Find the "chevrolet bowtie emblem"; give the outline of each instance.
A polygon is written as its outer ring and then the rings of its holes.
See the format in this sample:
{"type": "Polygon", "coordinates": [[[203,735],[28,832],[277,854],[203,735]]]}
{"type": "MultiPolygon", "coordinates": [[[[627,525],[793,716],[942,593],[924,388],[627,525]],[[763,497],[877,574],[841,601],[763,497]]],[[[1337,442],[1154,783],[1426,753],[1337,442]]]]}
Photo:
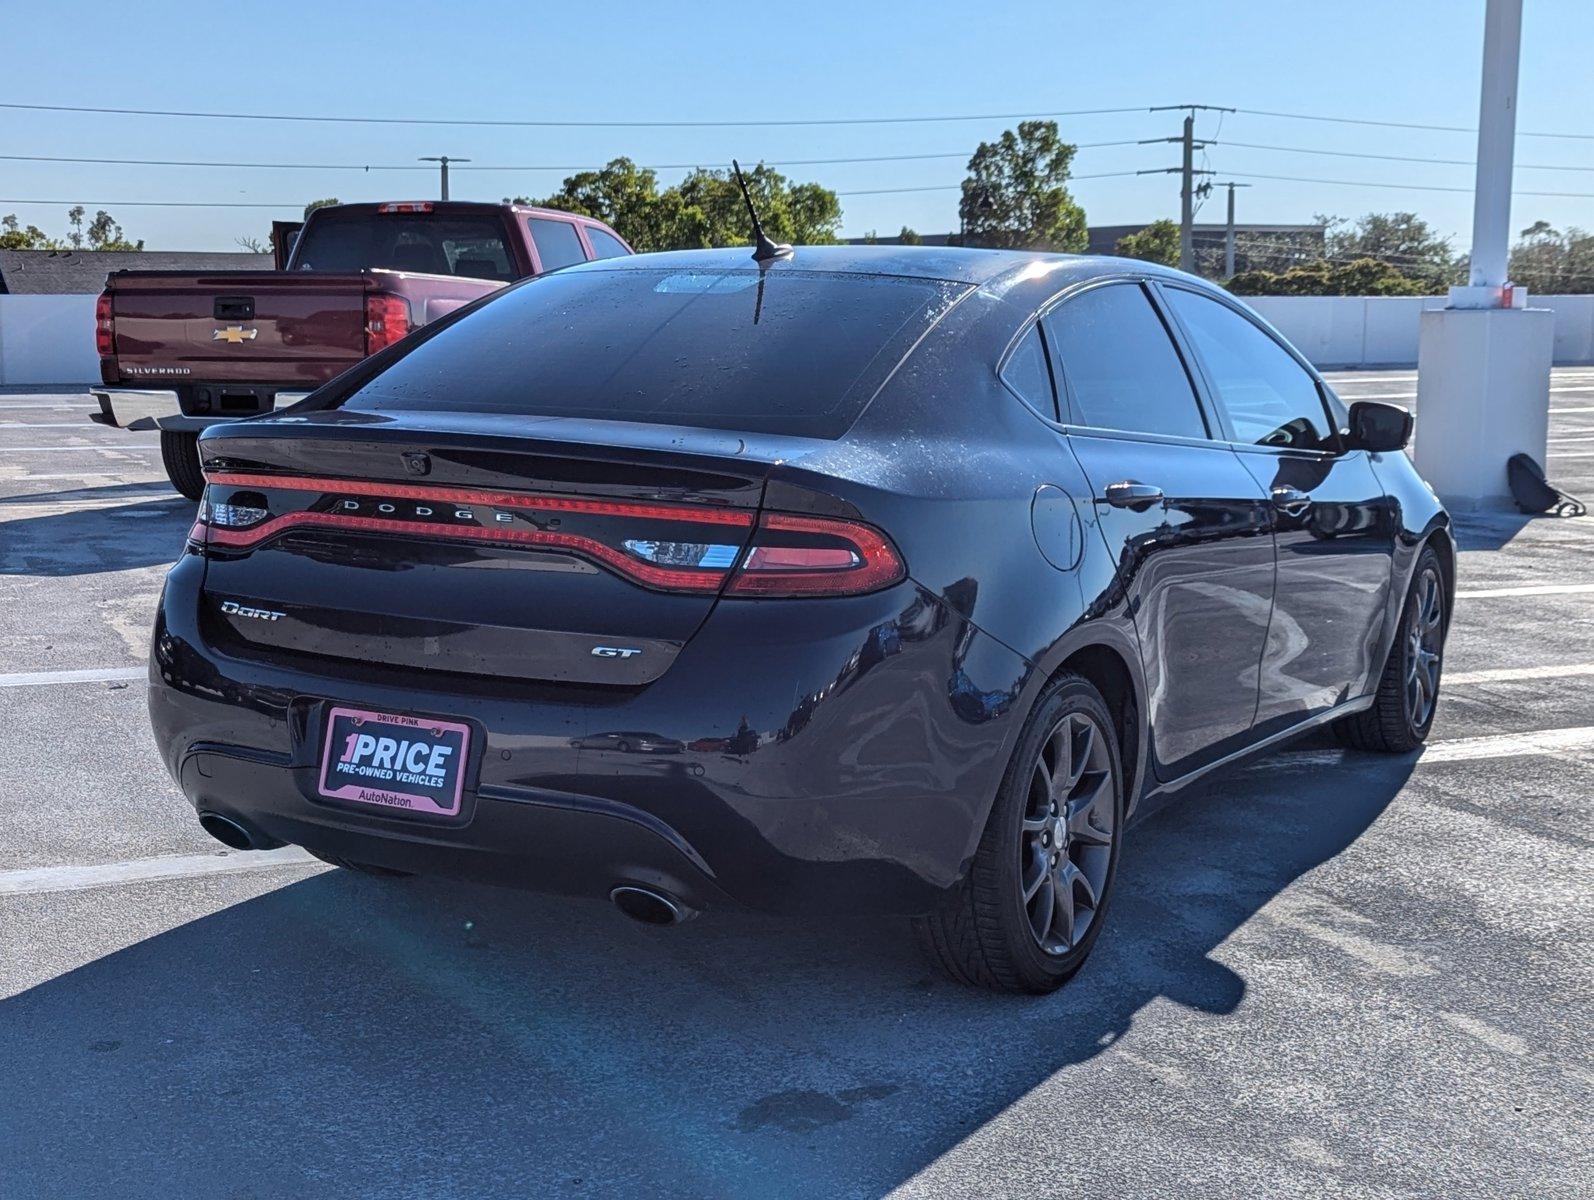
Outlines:
{"type": "Polygon", "coordinates": [[[212,341],[223,341],[234,345],[253,340],[258,336],[258,329],[254,328],[245,329],[242,325],[230,325],[224,328],[214,329],[212,335],[212,341]]]}

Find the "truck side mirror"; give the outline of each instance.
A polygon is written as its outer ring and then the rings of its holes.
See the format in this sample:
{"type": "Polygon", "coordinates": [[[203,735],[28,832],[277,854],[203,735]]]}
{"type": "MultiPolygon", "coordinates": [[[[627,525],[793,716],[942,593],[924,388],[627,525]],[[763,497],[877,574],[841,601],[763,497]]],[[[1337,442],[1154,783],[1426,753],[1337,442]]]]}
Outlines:
{"type": "Polygon", "coordinates": [[[1404,449],[1410,442],[1414,421],[1413,416],[1408,410],[1394,405],[1373,401],[1358,401],[1351,404],[1349,410],[1349,448],[1377,452],[1391,452],[1404,449]]]}

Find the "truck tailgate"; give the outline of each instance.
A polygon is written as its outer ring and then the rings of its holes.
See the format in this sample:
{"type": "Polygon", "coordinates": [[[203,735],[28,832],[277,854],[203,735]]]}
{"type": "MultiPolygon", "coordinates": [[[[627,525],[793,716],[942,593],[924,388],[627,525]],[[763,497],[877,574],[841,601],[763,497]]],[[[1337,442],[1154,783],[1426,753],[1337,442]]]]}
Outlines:
{"type": "Polygon", "coordinates": [[[109,276],[117,372],[124,383],[158,381],[169,386],[189,380],[317,385],[366,355],[365,297],[375,284],[365,273],[267,272],[121,272],[109,276]]]}

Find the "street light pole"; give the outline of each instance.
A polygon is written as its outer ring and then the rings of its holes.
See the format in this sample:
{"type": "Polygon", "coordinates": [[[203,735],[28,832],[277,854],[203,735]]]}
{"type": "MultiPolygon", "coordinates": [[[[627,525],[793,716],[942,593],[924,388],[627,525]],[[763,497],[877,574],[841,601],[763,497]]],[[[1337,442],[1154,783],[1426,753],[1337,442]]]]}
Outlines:
{"type": "Polygon", "coordinates": [[[1224,279],[1232,278],[1235,274],[1236,258],[1236,236],[1235,189],[1253,185],[1231,181],[1224,181],[1213,184],[1228,188],[1225,251],[1225,262],[1224,279]]]}
{"type": "Polygon", "coordinates": [[[444,154],[443,156],[421,156],[418,161],[440,163],[440,200],[449,201],[449,163],[471,162],[469,158],[452,158],[444,154]]]}

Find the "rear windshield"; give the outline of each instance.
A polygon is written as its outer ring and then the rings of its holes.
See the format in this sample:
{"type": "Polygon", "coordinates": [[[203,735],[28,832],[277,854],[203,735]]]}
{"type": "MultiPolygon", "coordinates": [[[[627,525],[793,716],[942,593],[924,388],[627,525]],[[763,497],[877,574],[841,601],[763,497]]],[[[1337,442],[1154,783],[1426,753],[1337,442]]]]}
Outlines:
{"type": "Polygon", "coordinates": [[[751,269],[709,272],[579,268],[538,278],[503,294],[417,347],[343,399],[343,407],[363,411],[449,410],[592,418],[829,438],[840,438],[914,341],[966,290],[965,285],[909,278],[751,269]]]}
{"type": "Polygon", "coordinates": [[[427,213],[383,213],[368,209],[317,213],[306,225],[295,248],[295,270],[354,271],[371,268],[508,281],[519,276],[505,240],[505,222],[495,214],[446,216],[427,213]]]}

